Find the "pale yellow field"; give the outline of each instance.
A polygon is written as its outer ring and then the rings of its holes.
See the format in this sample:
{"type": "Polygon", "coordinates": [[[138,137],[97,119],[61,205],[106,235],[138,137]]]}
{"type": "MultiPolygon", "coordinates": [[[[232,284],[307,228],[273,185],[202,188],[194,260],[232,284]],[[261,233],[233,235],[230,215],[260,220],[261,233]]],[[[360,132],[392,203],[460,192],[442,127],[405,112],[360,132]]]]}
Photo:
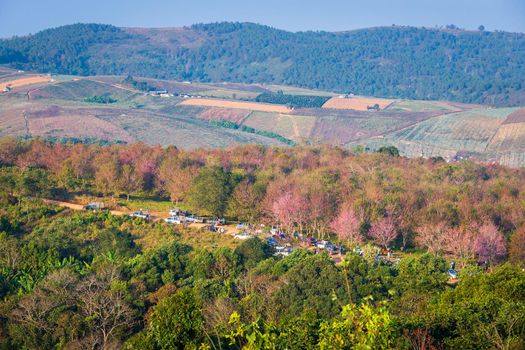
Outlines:
{"type": "Polygon", "coordinates": [[[368,106],[372,106],[378,104],[380,109],[384,109],[394,102],[394,100],[387,99],[373,98],[354,96],[352,97],[344,98],[338,97],[334,97],[327,101],[323,106],[323,108],[340,109],[348,109],[362,111],[368,111],[368,106]]]}
{"type": "Polygon", "coordinates": [[[5,89],[6,87],[15,88],[27,85],[40,83],[49,82],[51,81],[51,78],[43,76],[30,76],[32,77],[23,78],[10,81],[6,82],[0,83],[0,91],[5,89]]]}
{"type": "Polygon", "coordinates": [[[500,126],[487,147],[487,150],[491,152],[506,152],[519,149],[525,149],[525,123],[512,123],[508,124],[503,124],[500,126]]]}
{"type": "Polygon", "coordinates": [[[200,99],[194,98],[183,101],[179,105],[196,106],[213,107],[228,108],[248,110],[254,111],[273,112],[287,114],[291,112],[289,108],[285,106],[268,104],[248,102],[236,101],[231,101],[215,99],[200,99]]]}

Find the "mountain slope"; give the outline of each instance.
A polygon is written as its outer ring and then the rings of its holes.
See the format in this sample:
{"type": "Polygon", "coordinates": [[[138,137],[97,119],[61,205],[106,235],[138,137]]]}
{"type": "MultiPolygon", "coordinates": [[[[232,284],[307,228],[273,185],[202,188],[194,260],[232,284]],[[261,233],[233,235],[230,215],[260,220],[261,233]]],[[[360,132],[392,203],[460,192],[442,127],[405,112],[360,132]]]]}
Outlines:
{"type": "Polygon", "coordinates": [[[218,23],[194,25],[190,28],[144,29],[132,28],[117,28],[109,25],[77,24],[46,30],[31,36],[0,41],[0,62],[21,69],[84,75],[105,74],[134,75],[158,78],[209,82],[276,83],[382,97],[443,100],[510,106],[525,105],[525,35],[501,32],[480,32],[402,27],[384,27],[337,33],[319,32],[303,32],[293,33],[250,23],[218,23]]]}

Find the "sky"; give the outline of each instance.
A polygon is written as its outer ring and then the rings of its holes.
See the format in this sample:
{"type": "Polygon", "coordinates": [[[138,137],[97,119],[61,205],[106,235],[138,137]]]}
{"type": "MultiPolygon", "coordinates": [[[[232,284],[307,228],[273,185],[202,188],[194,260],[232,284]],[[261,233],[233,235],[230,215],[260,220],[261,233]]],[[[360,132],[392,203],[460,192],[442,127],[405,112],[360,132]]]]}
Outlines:
{"type": "Polygon", "coordinates": [[[83,22],[111,24],[121,27],[178,27],[191,24],[224,21],[246,21],[269,25],[278,28],[293,31],[313,30],[342,31],[377,26],[404,25],[432,27],[453,24],[465,29],[477,29],[482,23],[487,30],[500,30],[516,32],[525,32],[525,0],[314,0],[185,0],[23,0],[0,0],[0,37],[4,38],[38,32],[43,29],[68,24],[83,22]]]}

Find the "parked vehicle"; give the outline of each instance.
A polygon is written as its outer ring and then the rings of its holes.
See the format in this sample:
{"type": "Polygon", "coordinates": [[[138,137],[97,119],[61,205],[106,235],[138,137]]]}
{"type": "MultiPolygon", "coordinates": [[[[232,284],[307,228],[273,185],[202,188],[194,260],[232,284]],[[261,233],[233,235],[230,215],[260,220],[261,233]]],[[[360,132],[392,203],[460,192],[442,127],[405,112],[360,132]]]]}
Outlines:
{"type": "Polygon", "coordinates": [[[106,209],[105,206],[104,202],[91,202],[83,207],[84,210],[101,210],[106,209]]]}
{"type": "Polygon", "coordinates": [[[243,232],[244,233],[239,233],[234,235],[234,239],[246,240],[250,238],[252,238],[252,236],[247,233],[243,232]]]}
{"type": "Polygon", "coordinates": [[[196,217],[192,215],[193,216],[187,216],[186,218],[186,222],[193,223],[203,223],[204,221],[204,219],[200,217],[196,217]]]}
{"type": "Polygon", "coordinates": [[[291,246],[277,246],[279,247],[275,247],[276,252],[273,254],[276,256],[282,256],[284,257],[289,255],[292,253],[293,249],[291,246]]]}
{"type": "Polygon", "coordinates": [[[276,246],[278,244],[277,240],[272,237],[271,237],[267,239],[267,244],[271,246],[276,246]]]}
{"type": "Polygon", "coordinates": [[[315,243],[315,246],[320,249],[326,249],[327,247],[330,243],[331,242],[326,241],[322,240],[324,241],[319,241],[315,243]]]}
{"type": "Polygon", "coordinates": [[[184,222],[184,220],[177,216],[171,216],[165,219],[165,221],[166,223],[171,224],[183,224],[184,222]]]}
{"type": "Polygon", "coordinates": [[[143,220],[149,220],[150,216],[150,214],[149,213],[145,213],[141,211],[136,211],[138,212],[134,212],[130,214],[129,213],[129,217],[145,219],[143,220]]]}

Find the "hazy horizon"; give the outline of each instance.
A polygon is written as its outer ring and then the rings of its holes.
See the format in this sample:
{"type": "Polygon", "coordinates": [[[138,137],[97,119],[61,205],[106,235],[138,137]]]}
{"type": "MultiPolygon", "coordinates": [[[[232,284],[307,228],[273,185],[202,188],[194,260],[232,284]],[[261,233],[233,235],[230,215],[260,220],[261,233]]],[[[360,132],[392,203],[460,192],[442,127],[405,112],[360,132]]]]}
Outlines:
{"type": "Polygon", "coordinates": [[[518,0],[504,0],[495,2],[491,0],[466,0],[459,3],[452,0],[433,1],[401,0],[395,1],[383,0],[353,1],[327,0],[322,3],[310,0],[302,1],[290,0],[285,3],[275,0],[253,3],[237,0],[218,2],[203,0],[196,3],[160,0],[153,3],[118,0],[110,2],[99,0],[87,2],[60,0],[52,0],[44,2],[29,0],[21,3],[5,0],[0,0],[0,37],[4,38],[32,34],[42,30],[63,25],[82,22],[111,24],[120,27],[133,27],[156,28],[188,26],[197,23],[203,23],[229,21],[236,22],[252,22],[290,31],[322,30],[329,31],[341,31],[372,27],[396,25],[434,28],[453,24],[468,30],[474,30],[483,24],[487,30],[500,30],[512,32],[525,32],[525,2],[518,0]]]}

